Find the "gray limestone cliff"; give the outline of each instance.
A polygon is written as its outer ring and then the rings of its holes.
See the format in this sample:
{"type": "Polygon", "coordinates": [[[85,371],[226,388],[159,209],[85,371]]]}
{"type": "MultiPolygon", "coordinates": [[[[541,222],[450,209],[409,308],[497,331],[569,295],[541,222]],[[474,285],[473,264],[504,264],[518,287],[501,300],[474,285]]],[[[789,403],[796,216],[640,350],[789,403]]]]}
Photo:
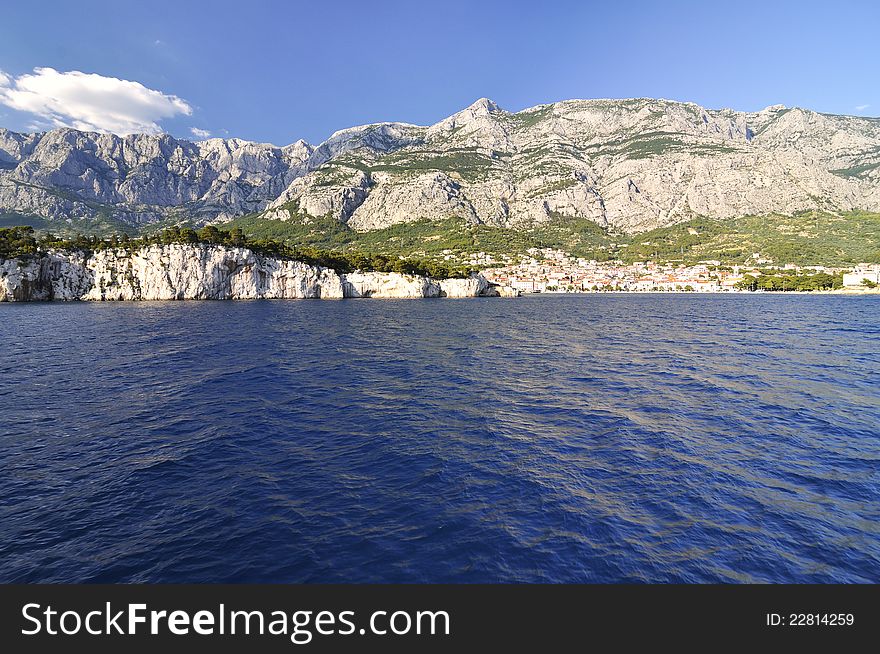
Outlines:
{"type": "Polygon", "coordinates": [[[620,231],[637,232],[702,216],[717,218],[818,209],[832,211],[856,209],[880,211],[880,119],[823,114],[803,109],[774,106],[755,113],[706,109],[695,104],[653,99],[562,101],[512,113],[483,98],[467,108],[429,127],[385,122],[341,130],[315,148],[301,140],[285,148],[233,139],[211,139],[195,143],[163,135],[116,136],[63,129],[24,135],[0,129],[0,214],[34,216],[49,221],[110,219],[133,225],[165,220],[220,221],[244,214],[261,213],[268,218],[291,220],[331,217],[359,231],[425,219],[459,218],[469,222],[517,228],[557,219],[587,219],[620,231]]]}
{"type": "Polygon", "coordinates": [[[0,260],[0,301],[81,300],[101,301],[108,300],[273,299],[367,297],[382,298],[463,297],[507,295],[511,289],[493,287],[479,274],[467,279],[435,280],[421,276],[392,273],[360,272],[341,275],[330,269],[310,265],[297,261],[275,259],[257,254],[249,249],[209,245],[155,245],[136,250],[108,249],[92,253],[51,251],[21,259],[0,260]]]}

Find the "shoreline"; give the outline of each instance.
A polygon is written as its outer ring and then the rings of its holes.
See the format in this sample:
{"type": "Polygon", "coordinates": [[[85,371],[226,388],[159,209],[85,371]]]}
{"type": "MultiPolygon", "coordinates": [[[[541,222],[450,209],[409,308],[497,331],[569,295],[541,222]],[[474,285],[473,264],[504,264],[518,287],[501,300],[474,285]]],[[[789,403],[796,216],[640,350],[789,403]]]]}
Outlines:
{"type": "Polygon", "coordinates": [[[525,291],[493,278],[490,271],[473,272],[467,277],[436,278],[420,274],[355,269],[344,272],[294,259],[261,255],[250,248],[211,244],[154,244],[133,250],[110,248],[94,251],[51,249],[26,258],[0,259],[0,302],[65,301],[162,301],[272,299],[339,299],[348,298],[403,299],[542,296],[626,294],[700,295],[765,294],[776,295],[807,294],[859,296],[880,296],[880,288],[854,287],[817,290],[749,290],[734,288],[707,290],[662,289],[598,289],[525,291]]]}
{"type": "Polygon", "coordinates": [[[334,300],[338,301],[353,300],[459,300],[490,298],[509,298],[584,296],[601,296],[612,295],[616,296],[637,295],[686,296],[812,296],[818,295],[859,297],[864,296],[880,296],[880,290],[861,291],[857,290],[840,289],[831,291],[707,291],[695,292],[673,291],[603,291],[522,293],[518,295],[501,294],[451,295],[428,295],[422,296],[402,295],[398,296],[386,295],[374,295],[319,297],[197,297],[175,298],[53,298],[20,300],[4,298],[0,298],[0,305],[61,303],[59,304],[144,303],[219,302],[241,302],[303,300],[334,300]]]}
{"type": "Polygon", "coordinates": [[[805,291],[749,291],[745,290],[711,291],[665,291],[639,290],[627,291],[623,290],[613,291],[568,291],[562,292],[558,291],[542,292],[522,292],[520,297],[549,296],[596,295],[682,295],[693,296],[716,295],[728,296],[735,295],[857,295],[880,295],[880,289],[844,289],[805,291]]]}

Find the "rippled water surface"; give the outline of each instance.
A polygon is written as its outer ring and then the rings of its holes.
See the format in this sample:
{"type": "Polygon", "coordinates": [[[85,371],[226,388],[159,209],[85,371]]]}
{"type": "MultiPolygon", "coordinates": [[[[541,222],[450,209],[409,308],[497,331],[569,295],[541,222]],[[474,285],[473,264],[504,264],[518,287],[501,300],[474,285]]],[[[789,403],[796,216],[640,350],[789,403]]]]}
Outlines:
{"type": "Polygon", "coordinates": [[[387,582],[880,581],[880,298],[830,296],[609,295],[462,300],[217,302],[0,305],[0,582],[90,582],[387,582]]]}

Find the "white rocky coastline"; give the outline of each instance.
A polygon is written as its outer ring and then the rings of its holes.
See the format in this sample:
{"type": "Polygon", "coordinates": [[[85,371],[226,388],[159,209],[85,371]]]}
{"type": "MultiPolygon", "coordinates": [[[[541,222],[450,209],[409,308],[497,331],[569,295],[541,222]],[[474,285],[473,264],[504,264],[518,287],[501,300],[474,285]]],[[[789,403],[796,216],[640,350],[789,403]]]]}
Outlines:
{"type": "Polygon", "coordinates": [[[515,290],[490,284],[481,274],[469,278],[435,280],[427,277],[395,273],[359,272],[339,274],[333,270],[294,261],[261,256],[247,248],[210,245],[175,245],[155,245],[131,251],[122,248],[102,250],[91,254],[54,250],[24,259],[0,260],[0,301],[115,301],[138,300],[356,298],[403,298],[513,296],[518,294],[515,290]]]}

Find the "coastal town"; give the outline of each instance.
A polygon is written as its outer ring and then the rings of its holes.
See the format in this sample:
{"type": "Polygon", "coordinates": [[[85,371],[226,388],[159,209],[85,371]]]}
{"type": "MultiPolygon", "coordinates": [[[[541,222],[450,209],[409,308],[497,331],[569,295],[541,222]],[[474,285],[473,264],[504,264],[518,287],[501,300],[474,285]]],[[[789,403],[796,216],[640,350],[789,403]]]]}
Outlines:
{"type": "Polygon", "coordinates": [[[880,284],[880,264],[861,264],[854,268],[839,268],[823,266],[775,265],[755,254],[746,265],[725,265],[715,260],[700,261],[692,266],[674,262],[664,263],[650,261],[629,263],[617,261],[601,262],[571,256],[564,251],[548,248],[533,248],[517,262],[509,260],[500,265],[487,255],[480,253],[472,256],[471,265],[484,266],[482,273],[491,283],[515,288],[522,293],[574,293],[610,291],[627,292],[741,292],[747,284],[770,271],[777,271],[782,275],[817,275],[842,276],[842,287],[857,288],[873,288],[871,284],[880,284]]]}

